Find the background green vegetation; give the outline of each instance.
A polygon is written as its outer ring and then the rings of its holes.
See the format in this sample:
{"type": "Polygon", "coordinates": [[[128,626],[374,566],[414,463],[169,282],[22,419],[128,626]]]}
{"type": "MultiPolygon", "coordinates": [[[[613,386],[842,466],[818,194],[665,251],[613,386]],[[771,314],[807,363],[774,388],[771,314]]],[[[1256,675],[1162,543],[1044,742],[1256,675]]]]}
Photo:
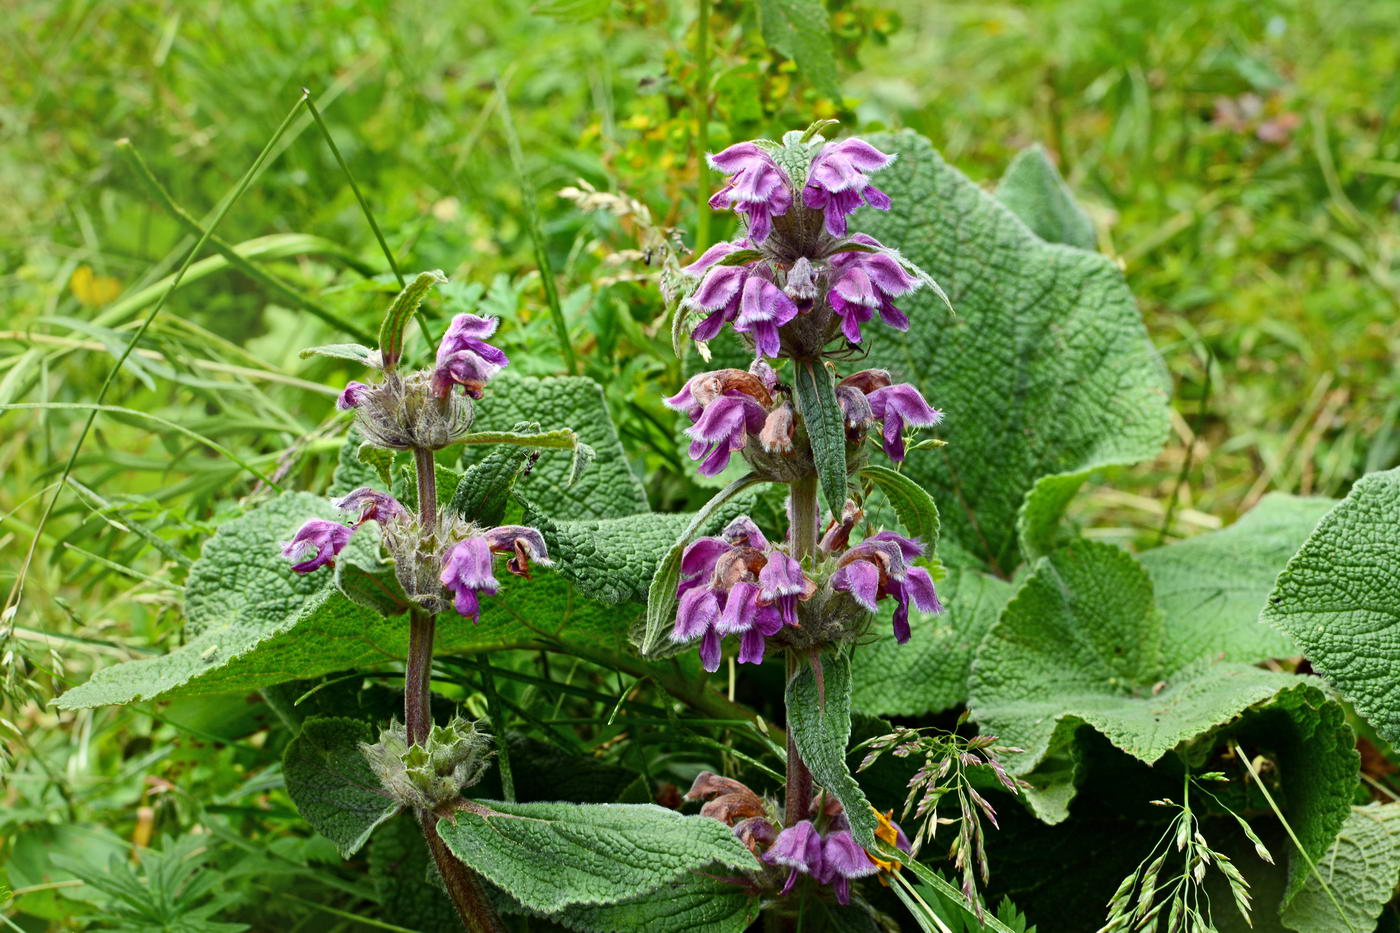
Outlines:
{"type": "MultiPolygon", "coordinates": [[[[727,236],[729,219],[696,210],[715,182],[696,152],[836,115],[854,132],[907,125],[930,137],[954,166],[989,183],[1025,144],[1043,142],[1097,222],[1103,250],[1121,261],[1175,382],[1176,430],[1159,460],[1110,477],[1075,505],[1095,535],[1131,543],[1186,536],[1227,523],[1272,490],[1340,496],[1360,474],[1400,463],[1395,355],[1400,347],[1400,42],[1391,1],[1274,3],[1072,0],[1015,5],[832,0],[838,84],[768,48],[750,4],[718,1],[702,38],[695,2],[551,0],[529,10],[515,3],[17,2],[7,5],[0,69],[0,401],[0,590],[9,591],[86,411],[108,367],[151,304],[140,293],[173,271],[195,239],[158,205],[113,141],[125,136],[184,210],[208,220],[308,86],[405,272],[441,267],[457,282],[433,310],[438,321],[470,307],[500,315],[515,370],[538,375],[562,371],[525,199],[537,197],[546,257],[584,373],[604,384],[628,454],[659,510],[703,501],[658,398],[678,384],[641,218],[623,205],[588,213],[558,192],[572,185],[627,196],[692,243],[727,236]],[[524,156],[523,185],[508,146],[497,83],[505,92],[524,156]],[[696,107],[702,81],[713,89],[707,121],[696,107]]],[[[99,866],[130,847],[205,826],[224,885],[170,908],[183,915],[200,904],[259,928],[316,927],[390,915],[322,839],[309,838],[282,790],[267,707],[240,701],[56,715],[46,701],[93,669],[179,643],[182,575],[228,503],[255,490],[245,468],[201,443],[125,411],[103,412],[38,547],[3,655],[5,774],[0,834],[16,924],[40,930],[117,896],[78,885],[52,856],[66,854],[99,866]]],[[[371,330],[396,285],[343,173],[311,118],[301,109],[281,148],[218,229],[234,245],[272,236],[256,266],[291,286],[282,293],[218,260],[174,294],[106,401],[204,434],[288,488],[323,489],[344,427],[330,402],[352,371],[329,360],[299,360],[297,349],[344,336],[305,308],[371,330]]],[[[586,666],[564,674],[595,694],[563,702],[563,715],[605,717],[619,684],[586,666]]],[[[596,727],[585,738],[604,758],[618,731],[596,727]]]]}

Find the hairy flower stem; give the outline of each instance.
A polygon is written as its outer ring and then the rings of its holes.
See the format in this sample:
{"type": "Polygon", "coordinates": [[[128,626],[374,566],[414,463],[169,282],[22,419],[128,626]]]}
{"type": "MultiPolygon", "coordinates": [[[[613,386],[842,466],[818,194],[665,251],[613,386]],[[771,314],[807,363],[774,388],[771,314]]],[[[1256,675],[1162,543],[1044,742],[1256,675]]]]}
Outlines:
{"type": "MultiPolygon", "coordinates": [[[[817,477],[813,475],[794,481],[790,486],[789,511],[791,545],[795,557],[801,562],[816,556],[820,532],[820,515],[817,477]]],[[[785,825],[791,826],[808,817],[811,803],[812,777],[797,748],[795,730],[789,720],[787,727],[787,755],[785,809],[785,825]]],[[[787,666],[787,680],[789,684],[798,671],[803,658],[795,652],[789,651],[786,656],[787,666]]]]}
{"type": "Polygon", "coordinates": [[[429,810],[418,810],[417,815],[420,825],[448,894],[462,922],[469,933],[499,933],[504,930],[477,876],[453,855],[436,831],[438,816],[429,810]]]}
{"type": "Polygon", "coordinates": [[[790,486],[789,508],[790,534],[794,556],[801,562],[816,555],[820,534],[820,510],[818,502],[818,480],[815,474],[793,481],[790,486]]]}
{"type": "MultiPolygon", "coordinates": [[[[796,732],[790,720],[787,725],[787,756],[784,825],[791,826],[808,818],[811,806],[812,788],[812,775],[802,760],[796,744],[796,732]]],[[[796,652],[790,651],[786,654],[787,666],[787,678],[789,683],[797,672],[802,659],[796,652]]]]}
{"type": "MultiPolygon", "coordinates": [[[[430,810],[418,809],[416,816],[447,892],[462,922],[469,933],[497,933],[503,929],[478,877],[452,853],[436,831],[438,816],[430,810]]],[[[435,631],[435,614],[414,610],[410,618],[410,638],[405,676],[404,708],[407,737],[410,744],[425,744],[432,725],[430,682],[435,631]]],[[[432,533],[436,524],[437,492],[434,455],[431,450],[415,449],[419,521],[425,535],[432,533]]]]}

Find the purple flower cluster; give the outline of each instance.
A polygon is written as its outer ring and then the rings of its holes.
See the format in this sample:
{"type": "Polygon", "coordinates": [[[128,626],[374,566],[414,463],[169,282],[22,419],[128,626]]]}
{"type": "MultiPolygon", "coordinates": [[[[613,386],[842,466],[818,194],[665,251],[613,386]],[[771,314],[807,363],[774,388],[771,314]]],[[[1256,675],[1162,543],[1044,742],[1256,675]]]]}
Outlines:
{"type": "Polygon", "coordinates": [[[762,857],[766,863],[791,869],[787,879],[779,893],[784,896],[790,892],[800,874],[809,874],[820,884],[832,886],[838,903],[845,906],[850,901],[850,880],[877,874],[880,869],[867,853],[854,840],[843,813],[838,819],[840,828],[834,823],[823,837],[810,820],[803,820],[782,830],[774,843],[762,857]]]}
{"type": "Polygon", "coordinates": [[[282,555],[293,561],[292,569],[299,573],[309,573],[323,566],[333,566],[335,557],[347,546],[354,532],[367,521],[375,520],[382,524],[399,519],[407,514],[401,504],[390,495],[365,487],[356,490],[332,504],[346,511],[359,511],[355,524],[348,526],[338,522],[322,519],[309,519],[283,547],[282,555]]]}
{"type": "Polygon", "coordinates": [[[760,663],[765,655],[766,639],[779,633],[784,626],[797,626],[797,602],[810,598],[816,586],[804,573],[798,561],[772,545],[749,518],[741,516],[724,529],[720,537],[703,537],[691,543],[683,553],[677,594],[680,604],[670,639],[681,644],[700,639],[700,655],[705,671],[716,672],[720,662],[722,637],[733,634],[741,636],[738,663],[760,663]]]}
{"type": "MultiPolygon", "coordinates": [[[[891,256],[882,252],[845,251],[835,254],[830,261],[832,284],[828,296],[829,303],[841,320],[842,334],[854,344],[862,341],[861,325],[871,320],[877,310],[885,324],[899,331],[908,331],[909,318],[892,303],[894,298],[918,289],[920,283],[891,256]]],[[[866,246],[879,247],[878,241],[866,234],[856,234],[851,240],[866,246]]]]}
{"type": "Polygon", "coordinates": [[[931,576],[925,568],[913,565],[912,561],[923,554],[924,548],[917,540],[906,538],[894,532],[882,531],[867,538],[841,555],[829,583],[834,591],[848,593],[861,607],[875,613],[879,599],[892,597],[897,603],[893,618],[893,630],[897,642],[903,644],[910,639],[909,606],[911,602],[922,611],[933,614],[941,613],[944,608],[939,599],[931,576]]]}
{"type": "Polygon", "coordinates": [[[863,370],[843,379],[837,386],[837,396],[843,412],[848,433],[853,440],[858,439],[872,422],[881,422],[884,453],[892,460],[898,462],[905,460],[904,429],[909,426],[930,427],[939,424],[943,414],[929,405],[915,386],[907,383],[893,384],[889,373],[883,370],[863,370]]]}
{"type": "Polygon", "coordinates": [[[709,249],[699,259],[682,270],[693,276],[703,276],[700,286],[686,301],[692,307],[707,314],[691,335],[697,340],[707,341],[715,338],[727,322],[738,332],[752,335],[758,356],[776,358],[781,350],[779,329],[799,315],[799,307],[774,281],[771,269],[763,263],[732,265],[719,264],[725,257],[742,249],[748,249],[746,242],[720,242],[709,249]]]}
{"type": "Polygon", "coordinates": [[[726,185],[710,198],[709,205],[715,209],[731,209],[745,216],[751,238],[758,243],[765,241],[772,231],[772,218],[785,215],[793,204],[791,184],[785,172],[754,142],[747,142],[734,145],[707,159],[711,166],[729,176],[726,185]]]}
{"type": "Polygon", "coordinates": [[[765,362],[756,366],[750,373],[735,368],[700,373],[691,378],[675,396],[664,399],[665,405],[687,415],[693,424],[685,432],[691,439],[689,454],[692,459],[700,461],[699,472],[707,476],[717,475],[727,467],[733,453],[746,447],[750,435],[756,436],[768,452],[791,452],[792,410],[789,403],[775,405],[772,391],[777,387],[777,376],[765,362]]]}
{"type": "Polygon", "coordinates": [[[711,207],[732,209],[746,217],[746,237],[711,247],[683,271],[702,280],[685,305],[705,315],[693,330],[694,339],[707,342],[717,336],[726,323],[750,338],[759,357],[777,357],[784,348],[780,330],[787,324],[821,306],[837,316],[843,336],[857,344],[862,338],[861,326],[878,311],[884,323],[907,331],[909,320],[892,302],[921,284],[889,250],[867,235],[859,234],[846,241],[848,216],[863,204],[887,211],[891,200],[871,184],[867,173],[886,167],[893,159],[860,139],[849,139],[823,145],[813,157],[798,199],[794,181],[763,147],[753,142],[739,143],[710,158],[711,164],[728,175],[727,183],[711,200],[711,207]],[[815,212],[821,217],[776,229],[773,220],[794,210],[815,212]],[[764,254],[735,264],[726,258],[742,250],[764,254]],[[816,300],[824,293],[824,305],[816,300]]]}
{"type": "MultiPolygon", "coordinates": [[[[439,345],[430,378],[433,391],[438,397],[445,397],[455,385],[461,385],[470,397],[480,399],[487,382],[510,362],[504,351],[486,342],[499,327],[499,319],[463,313],[454,317],[439,345]]],[[[352,380],[337,398],[337,407],[342,410],[359,409],[376,387],[352,380]]]]}
{"type": "Polygon", "coordinates": [[[448,553],[443,563],[440,579],[442,584],[454,594],[454,606],[459,614],[479,623],[479,593],[494,594],[500,589],[493,572],[493,554],[510,554],[506,567],[510,573],[530,579],[529,568],[531,561],[547,566],[551,564],[543,538],[537,530],[523,526],[510,525],[497,527],[457,542],[448,553]]]}

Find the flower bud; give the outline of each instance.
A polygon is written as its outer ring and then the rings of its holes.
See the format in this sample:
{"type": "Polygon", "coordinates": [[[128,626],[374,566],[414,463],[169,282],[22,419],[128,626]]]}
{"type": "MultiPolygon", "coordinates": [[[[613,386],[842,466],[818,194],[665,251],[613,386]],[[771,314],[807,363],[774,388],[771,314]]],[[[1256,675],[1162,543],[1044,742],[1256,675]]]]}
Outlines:
{"type": "Polygon", "coordinates": [[[361,744],[361,750],[388,795],[407,807],[438,812],[448,811],[464,790],[476,784],[484,773],[491,756],[491,736],[478,728],[482,723],[471,723],[455,715],[446,726],[433,725],[424,744],[409,746],[405,728],[396,722],[381,731],[378,744],[361,744]]]}

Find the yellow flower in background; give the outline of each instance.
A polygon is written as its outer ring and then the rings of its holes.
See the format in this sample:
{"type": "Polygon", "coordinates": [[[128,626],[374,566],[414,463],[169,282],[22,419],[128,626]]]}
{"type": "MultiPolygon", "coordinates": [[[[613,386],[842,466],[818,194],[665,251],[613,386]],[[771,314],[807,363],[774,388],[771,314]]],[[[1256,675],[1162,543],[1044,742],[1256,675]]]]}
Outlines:
{"type": "Polygon", "coordinates": [[[97,274],[88,265],[81,265],[74,272],[70,280],[70,288],[77,299],[83,306],[96,308],[107,305],[120,296],[122,289],[121,281],[116,278],[97,274]]]}
{"type": "MultiPolygon", "coordinates": [[[[889,810],[882,813],[872,807],[878,823],[875,833],[876,838],[892,848],[899,848],[898,843],[901,833],[892,820],[893,811],[889,810]]],[[[870,858],[883,872],[897,872],[901,866],[896,860],[885,860],[880,858],[874,853],[866,851],[870,858]]],[[[885,883],[883,876],[880,880],[885,883]]]]}

